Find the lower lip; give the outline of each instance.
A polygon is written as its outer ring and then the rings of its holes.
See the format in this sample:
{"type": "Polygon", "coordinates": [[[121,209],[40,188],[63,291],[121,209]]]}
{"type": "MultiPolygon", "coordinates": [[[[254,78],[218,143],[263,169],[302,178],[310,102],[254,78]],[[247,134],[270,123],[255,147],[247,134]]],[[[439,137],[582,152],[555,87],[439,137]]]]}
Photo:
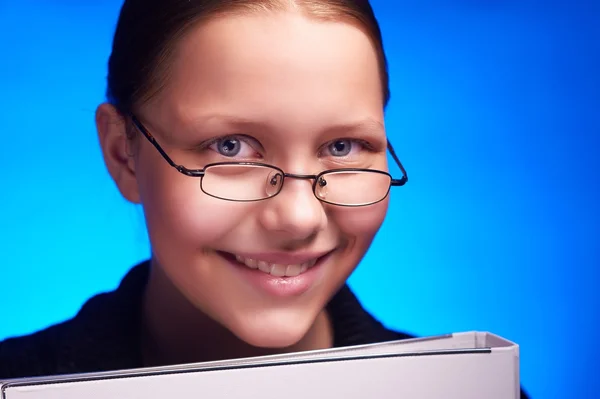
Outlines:
{"type": "Polygon", "coordinates": [[[244,279],[248,281],[256,287],[270,295],[277,297],[292,297],[301,295],[306,292],[314,285],[321,275],[322,266],[329,257],[331,253],[321,257],[313,266],[303,273],[297,276],[289,277],[279,277],[268,274],[256,269],[252,269],[238,262],[231,255],[217,252],[219,256],[226,260],[230,265],[234,266],[237,272],[241,274],[244,279]]]}

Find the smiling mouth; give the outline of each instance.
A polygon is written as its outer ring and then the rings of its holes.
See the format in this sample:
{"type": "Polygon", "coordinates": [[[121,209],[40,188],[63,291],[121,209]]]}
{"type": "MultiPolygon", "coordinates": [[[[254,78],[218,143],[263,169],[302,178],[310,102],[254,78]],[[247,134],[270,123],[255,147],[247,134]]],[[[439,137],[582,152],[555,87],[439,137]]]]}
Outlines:
{"type": "Polygon", "coordinates": [[[302,274],[317,264],[318,261],[325,256],[322,256],[300,264],[285,264],[271,263],[260,260],[253,259],[230,253],[220,252],[225,257],[247,268],[269,274],[275,277],[294,277],[302,274]]]}

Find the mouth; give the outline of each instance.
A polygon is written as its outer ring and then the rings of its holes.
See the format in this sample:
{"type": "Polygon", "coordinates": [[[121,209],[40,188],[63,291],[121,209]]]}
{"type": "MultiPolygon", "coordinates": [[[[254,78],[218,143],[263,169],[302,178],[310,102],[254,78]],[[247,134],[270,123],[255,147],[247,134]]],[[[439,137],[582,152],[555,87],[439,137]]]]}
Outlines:
{"type": "Polygon", "coordinates": [[[294,258],[289,258],[281,257],[275,261],[270,262],[265,259],[260,259],[227,252],[218,251],[219,254],[229,260],[249,269],[254,270],[276,277],[296,277],[306,272],[312,268],[324,258],[333,251],[324,254],[311,257],[304,257],[304,259],[294,258]]]}

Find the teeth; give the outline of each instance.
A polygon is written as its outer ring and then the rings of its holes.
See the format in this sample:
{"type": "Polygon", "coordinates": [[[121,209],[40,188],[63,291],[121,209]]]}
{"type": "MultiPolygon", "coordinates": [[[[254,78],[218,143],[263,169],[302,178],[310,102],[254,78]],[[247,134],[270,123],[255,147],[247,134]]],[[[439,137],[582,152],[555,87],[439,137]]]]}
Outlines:
{"type": "Polygon", "coordinates": [[[242,257],[238,255],[236,255],[236,260],[241,263],[245,264],[249,267],[253,269],[259,268],[258,267],[258,262],[252,259],[245,259],[242,257]]]}
{"type": "Polygon", "coordinates": [[[270,273],[271,269],[270,265],[266,262],[262,261],[258,261],[258,269],[266,273],[270,273]]]}
{"type": "Polygon", "coordinates": [[[270,264],[266,262],[243,257],[239,255],[236,255],[236,260],[252,269],[257,269],[261,271],[277,277],[292,277],[297,276],[307,271],[308,269],[316,264],[316,259],[300,264],[285,265],[279,264],[270,264]]]}
{"type": "Polygon", "coordinates": [[[302,271],[302,265],[288,265],[285,272],[286,276],[290,276],[291,277],[299,275],[302,271]]]}
{"type": "Polygon", "coordinates": [[[270,274],[277,277],[282,277],[286,275],[286,271],[287,267],[285,265],[273,264],[271,266],[270,274]]]}

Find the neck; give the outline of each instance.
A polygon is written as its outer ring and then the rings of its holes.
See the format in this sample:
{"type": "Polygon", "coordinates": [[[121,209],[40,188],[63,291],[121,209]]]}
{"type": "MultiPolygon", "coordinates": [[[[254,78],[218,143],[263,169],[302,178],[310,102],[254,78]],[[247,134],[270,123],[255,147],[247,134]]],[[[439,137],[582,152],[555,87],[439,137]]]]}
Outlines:
{"type": "Polygon", "coordinates": [[[159,265],[153,261],[143,303],[142,350],[144,366],[149,367],[250,357],[328,348],[333,346],[333,332],[326,310],[322,311],[304,337],[294,345],[284,348],[259,348],[247,344],[224,327],[207,316],[184,297],[164,273],[159,265]]]}

